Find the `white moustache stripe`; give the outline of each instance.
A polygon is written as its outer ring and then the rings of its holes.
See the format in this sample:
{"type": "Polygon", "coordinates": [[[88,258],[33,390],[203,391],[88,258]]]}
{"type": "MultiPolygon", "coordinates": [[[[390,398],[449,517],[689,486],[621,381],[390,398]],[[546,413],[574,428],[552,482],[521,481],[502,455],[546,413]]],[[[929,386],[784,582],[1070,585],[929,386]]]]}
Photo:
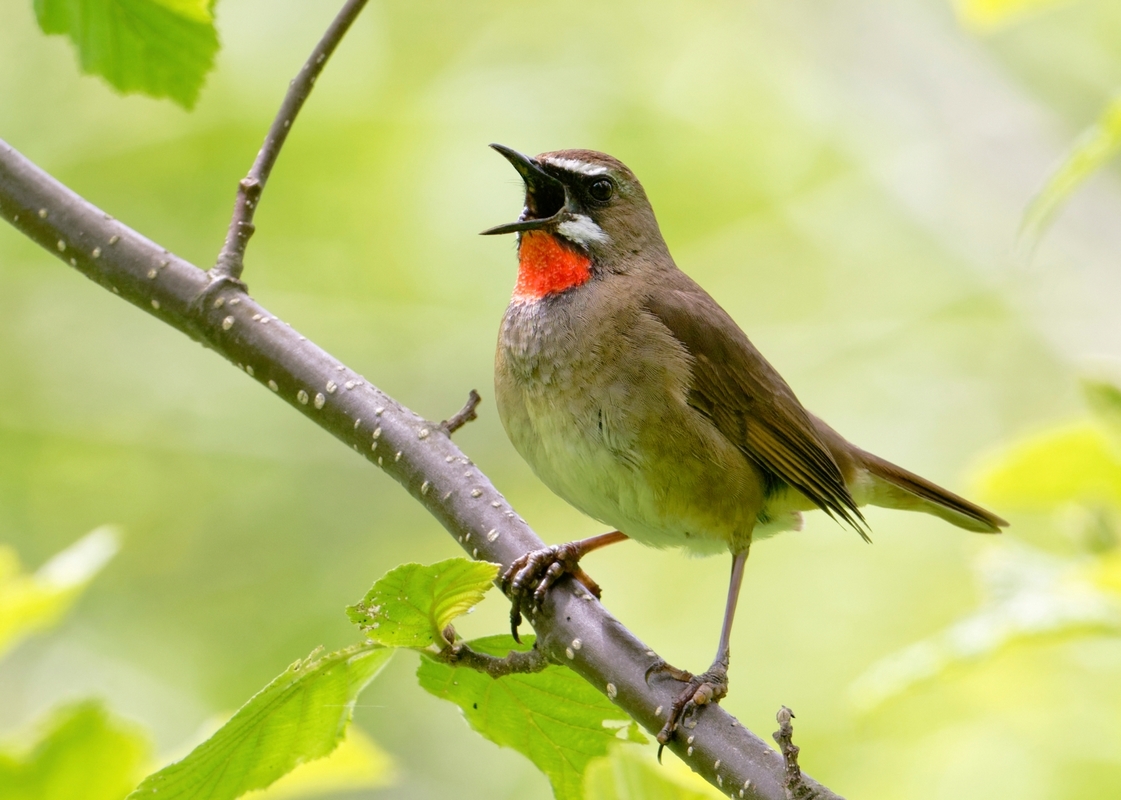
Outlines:
{"type": "Polygon", "coordinates": [[[575,214],[572,219],[566,220],[557,226],[557,232],[564,237],[580,245],[587,246],[594,242],[599,243],[607,242],[610,238],[602,229],[586,215],[575,214]]]}
{"type": "Polygon", "coordinates": [[[547,158],[542,160],[549,164],[564,170],[590,176],[605,174],[608,170],[604,166],[572,159],[547,158]]]}

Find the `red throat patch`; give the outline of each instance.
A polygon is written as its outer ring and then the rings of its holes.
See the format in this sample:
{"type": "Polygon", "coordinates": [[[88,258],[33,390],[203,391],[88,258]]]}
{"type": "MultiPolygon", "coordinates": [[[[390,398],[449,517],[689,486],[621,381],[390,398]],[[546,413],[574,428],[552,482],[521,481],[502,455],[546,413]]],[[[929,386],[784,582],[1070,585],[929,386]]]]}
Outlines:
{"type": "Polygon", "coordinates": [[[591,277],[590,259],[573,248],[564,244],[551,234],[541,231],[527,231],[522,233],[519,248],[519,269],[513,300],[538,300],[547,295],[559,292],[584,283],[591,277]]]}

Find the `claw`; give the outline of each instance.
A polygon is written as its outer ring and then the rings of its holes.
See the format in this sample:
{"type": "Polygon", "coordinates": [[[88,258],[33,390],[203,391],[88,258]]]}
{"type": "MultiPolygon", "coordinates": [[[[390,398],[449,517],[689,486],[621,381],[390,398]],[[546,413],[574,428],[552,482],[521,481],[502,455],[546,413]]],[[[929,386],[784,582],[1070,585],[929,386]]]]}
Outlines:
{"type": "Polygon", "coordinates": [[[581,551],[572,544],[555,546],[525,554],[514,561],[503,574],[500,580],[500,586],[511,599],[511,632],[514,639],[520,643],[518,628],[522,620],[522,608],[540,609],[551,586],[564,575],[579,571],[577,564],[581,551]]]}
{"type": "Polygon", "coordinates": [[[697,676],[671,667],[663,661],[656,664],[647,671],[647,677],[654,672],[669,672],[675,679],[683,681],[686,685],[671,706],[665,724],[656,736],[659,745],[658,758],[660,763],[662,749],[672,738],[684,719],[692,714],[699,707],[720,701],[728,692],[727,663],[721,660],[714,664],[709,671],[697,676]]]}
{"type": "Polygon", "coordinates": [[[512,600],[511,615],[511,630],[514,639],[520,642],[517,630],[521,622],[523,608],[542,609],[548,589],[566,574],[571,574],[586,587],[597,599],[601,596],[599,586],[579,566],[580,559],[588,552],[626,539],[625,535],[617,530],[609,533],[535,551],[526,554],[513,561],[501,577],[499,584],[503,591],[512,600]],[[528,605],[526,601],[532,588],[532,596],[528,605]]]}
{"type": "Polygon", "coordinates": [[[520,597],[513,597],[512,602],[511,611],[510,615],[511,631],[513,639],[519,644],[522,644],[519,636],[518,629],[522,621],[522,616],[520,612],[520,597]]]}

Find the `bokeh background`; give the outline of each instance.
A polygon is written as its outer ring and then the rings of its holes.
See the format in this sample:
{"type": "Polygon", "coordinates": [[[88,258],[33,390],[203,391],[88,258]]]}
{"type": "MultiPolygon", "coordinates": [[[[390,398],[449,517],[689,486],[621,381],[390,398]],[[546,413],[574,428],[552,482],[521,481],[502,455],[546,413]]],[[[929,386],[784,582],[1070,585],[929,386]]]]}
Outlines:
{"type": "MultiPolygon", "coordinates": [[[[481,416],[456,439],[544,538],[555,543],[601,530],[539,485],[504,437],[491,398],[493,341],[516,271],[512,242],[475,235],[520,211],[520,179],[486,144],[495,140],[527,152],[583,146],[616,154],[642,178],[677,261],[729,310],[811,409],[858,444],[962,492],[1015,441],[1085,415],[1077,381],[1086,371],[1112,371],[1121,350],[1121,189],[1116,168],[1099,173],[1071,201],[1031,257],[1013,247],[1024,207],[1057,160],[1121,85],[1121,5],[1109,0],[1075,0],[990,27],[970,22],[945,0],[711,0],[544,4],[394,0],[370,3],[319,82],[282,155],[261,205],[245,274],[256,299],[417,412],[438,420],[458,409],[470,387],[484,394],[481,416]]],[[[120,525],[124,546],[61,627],[24,643],[0,664],[0,734],[15,735],[63,699],[94,695],[149,729],[160,752],[176,752],[210,716],[235,708],[295,658],[357,639],[343,612],[383,572],[404,561],[432,562],[460,553],[449,536],[393,483],[222,360],[88,282],[8,228],[0,230],[0,538],[33,567],[101,523],[120,525]]],[[[729,711],[766,737],[780,703],[794,708],[804,768],[843,795],[864,798],[1102,798],[1121,791],[1121,637],[1104,631],[1023,641],[948,670],[871,706],[852,692],[872,666],[968,617],[984,600],[974,565],[987,542],[929,518],[871,510],[874,547],[822,517],[753,551],[734,637],[729,711]]],[[[0,137],[124,223],[199,265],[211,264],[223,239],[237,180],[246,172],[287,84],[336,10],[336,3],[224,0],[216,8],[223,47],[196,109],[112,93],[99,79],[79,76],[70,42],[39,33],[28,0],[0,5],[0,137]]],[[[403,652],[362,698],[356,721],[397,760],[397,786],[353,796],[547,798],[549,785],[526,761],[469,733],[458,712],[415,686],[415,656],[403,652]]],[[[588,559],[609,608],[675,665],[706,666],[717,639],[728,563],[622,545],[588,559]]],[[[1061,559],[1079,550],[1045,514],[998,507],[1014,524],[1005,539],[1061,559]]],[[[507,606],[495,595],[461,626],[467,636],[502,632],[507,606]]]]}

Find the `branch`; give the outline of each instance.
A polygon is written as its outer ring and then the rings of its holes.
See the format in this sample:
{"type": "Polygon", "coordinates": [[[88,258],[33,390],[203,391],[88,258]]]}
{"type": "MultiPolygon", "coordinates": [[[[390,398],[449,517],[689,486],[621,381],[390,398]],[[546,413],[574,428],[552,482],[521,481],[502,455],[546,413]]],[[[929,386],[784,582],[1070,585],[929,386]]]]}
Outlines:
{"type": "Polygon", "coordinates": [[[544,651],[535,646],[527,651],[512,650],[504,657],[493,656],[473,650],[464,642],[456,640],[454,629],[449,624],[444,632],[445,639],[452,643],[431,657],[448,664],[465,666],[476,671],[485,673],[495,679],[518,673],[534,673],[542,671],[552,663],[544,651]]]}
{"type": "Polygon", "coordinates": [[[772,735],[775,741],[779,746],[785,765],[785,778],[784,785],[788,800],[812,800],[817,796],[811,787],[802,780],[802,774],[798,763],[799,747],[793,744],[793,727],[791,721],[795,715],[787,706],[781,706],[775,717],[781,728],[772,735]]]}
{"type": "Polygon", "coordinates": [[[482,399],[475,389],[470,390],[468,399],[464,406],[455,414],[450,418],[440,423],[440,426],[445,432],[449,436],[467,423],[476,420],[477,416],[476,410],[482,399]]]}
{"type": "MultiPolygon", "coordinates": [[[[440,426],[413,413],[287,325],[272,324],[277,318],[247,295],[239,281],[212,282],[207,272],[167,251],[93,206],[0,140],[0,217],[89,279],[210,348],[396,480],[441,523],[471,556],[508,566],[517,558],[545,545],[440,426]]],[[[543,609],[532,618],[541,652],[554,661],[568,665],[651,732],[661,729],[663,712],[679,694],[680,684],[664,676],[645,681],[647,669],[662,660],[623,626],[581,584],[566,577],[548,593],[543,609]]],[[[688,737],[675,737],[667,746],[709,782],[736,797],[786,800],[784,758],[717,705],[699,709],[688,737]]],[[[823,800],[838,797],[803,774],[801,782],[823,800]]]]}
{"type": "Polygon", "coordinates": [[[288,91],[247,176],[240,181],[232,217],[224,244],[211,273],[213,279],[239,281],[244,267],[243,259],[249,240],[255,231],[253,220],[256,208],[269,176],[295,119],[312,90],[316,80],[344,35],[366,4],[367,0],[348,0],[334,20],[295,78],[290,82],[288,91]]]}

